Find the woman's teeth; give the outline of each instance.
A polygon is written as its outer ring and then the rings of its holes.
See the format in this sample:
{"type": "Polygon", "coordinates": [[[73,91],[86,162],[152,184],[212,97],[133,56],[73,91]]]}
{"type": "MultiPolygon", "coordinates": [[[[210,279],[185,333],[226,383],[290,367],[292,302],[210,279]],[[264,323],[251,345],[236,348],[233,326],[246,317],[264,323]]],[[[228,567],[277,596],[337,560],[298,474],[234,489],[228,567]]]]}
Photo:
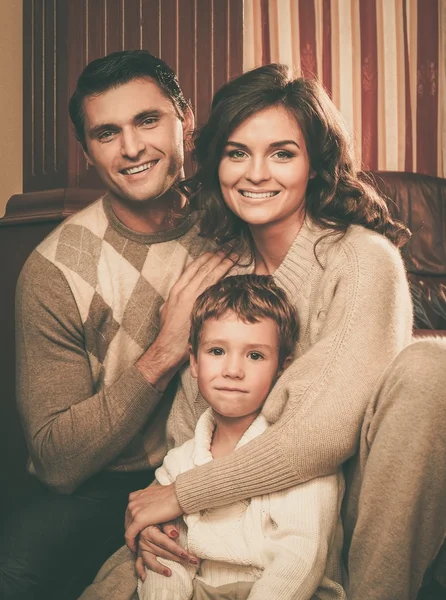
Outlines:
{"type": "Polygon", "coordinates": [[[240,193],[245,197],[255,199],[260,199],[272,197],[278,194],[278,192],[277,191],[265,192],[250,192],[241,190],[240,193]]]}

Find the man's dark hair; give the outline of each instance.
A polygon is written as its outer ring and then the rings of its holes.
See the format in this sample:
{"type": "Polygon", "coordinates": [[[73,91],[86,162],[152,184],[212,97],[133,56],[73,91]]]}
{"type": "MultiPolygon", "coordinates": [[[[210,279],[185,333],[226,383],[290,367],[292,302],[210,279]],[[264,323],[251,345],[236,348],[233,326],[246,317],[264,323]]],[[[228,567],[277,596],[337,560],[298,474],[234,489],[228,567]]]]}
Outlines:
{"type": "Polygon", "coordinates": [[[96,95],[129,82],[135,79],[149,78],[156,82],[165,96],[170,99],[176,110],[179,118],[183,121],[186,110],[191,107],[185,98],[175,74],[169,66],[162,60],[145,50],[115,52],[101,58],[94,60],[87,65],[78,80],[76,88],[69,102],[69,114],[75,130],[76,137],[86,151],[83,104],[86,97],[96,95]]]}

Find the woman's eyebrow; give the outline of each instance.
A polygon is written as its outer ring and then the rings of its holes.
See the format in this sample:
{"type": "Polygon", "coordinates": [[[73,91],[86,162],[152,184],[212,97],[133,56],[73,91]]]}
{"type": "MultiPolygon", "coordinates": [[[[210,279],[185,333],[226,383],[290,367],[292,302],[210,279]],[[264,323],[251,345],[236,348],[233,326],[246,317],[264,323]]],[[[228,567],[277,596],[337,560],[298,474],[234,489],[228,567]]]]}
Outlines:
{"type": "MultiPolygon", "coordinates": [[[[281,147],[287,145],[294,145],[298,148],[300,148],[299,144],[294,140],[279,140],[281,141],[272,142],[269,146],[270,148],[274,148],[281,147]]],[[[228,140],[226,144],[226,146],[231,146],[246,150],[248,149],[248,146],[242,143],[229,140],[228,140]]]]}

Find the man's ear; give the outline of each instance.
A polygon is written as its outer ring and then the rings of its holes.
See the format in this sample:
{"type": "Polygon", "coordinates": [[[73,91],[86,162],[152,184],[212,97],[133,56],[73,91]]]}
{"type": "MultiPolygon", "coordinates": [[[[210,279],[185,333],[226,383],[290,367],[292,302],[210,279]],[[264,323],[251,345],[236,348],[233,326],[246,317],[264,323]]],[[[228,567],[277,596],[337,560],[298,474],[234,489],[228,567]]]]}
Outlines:
{"type": "Polygon", "coordinates": [[[193,144],[193,139],[192,139],[195,126],[195,120],[194,115],[191,108],[187,107],[182,124],[183,132],[183,136],[185,148],[186,151],[191,151],[193,144]]]}
{"type": "Polygon", "coordinates": [[[190,369],[191,373],[194,378],[197,378],[198,374],[197,364],[197,360],[192,350],[191,344],[190,346],[189,344],[190,362],[190,369]]]}
{"type": "Polygon", "coordinates": [[[82,146],[82,150],[85,157],[87,161],[90,165],[94,166],[94,164],[91,159],[86,149],[82,146]]]}

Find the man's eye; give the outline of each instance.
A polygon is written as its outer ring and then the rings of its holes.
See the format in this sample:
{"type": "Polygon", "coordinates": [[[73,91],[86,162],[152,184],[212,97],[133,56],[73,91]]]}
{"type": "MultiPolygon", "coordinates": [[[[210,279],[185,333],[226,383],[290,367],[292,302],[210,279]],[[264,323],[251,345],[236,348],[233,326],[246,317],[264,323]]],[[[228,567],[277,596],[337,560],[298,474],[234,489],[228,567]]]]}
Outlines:
{"type": "Polygon", "coordinates": [[[220,356],[224,354],[224,352],[222,348],[213,348],[209,350],[209,352],[210,354],[216,356],[220,356]]]}
{"type": "Polygon", "coordinates": [[[157,119],[153,117],[149,117],[145,119],[144,119],[142,123],[142,125],[147,126],[151,126],[155,124],[157,120],[157,119]]]}
{"type": "Polygon", "coordinates": [[[258,352],[251,352],[249,355],[250,358],[255,361],[261,360],[264,358],[262,354],[258,352]]]}
{"type": "Polygon", "coordinates": [[[103,131],[98,137],[99,141],[105,142],[110,140],[114,135],[114,132],[112,131],[103,131]]]}

